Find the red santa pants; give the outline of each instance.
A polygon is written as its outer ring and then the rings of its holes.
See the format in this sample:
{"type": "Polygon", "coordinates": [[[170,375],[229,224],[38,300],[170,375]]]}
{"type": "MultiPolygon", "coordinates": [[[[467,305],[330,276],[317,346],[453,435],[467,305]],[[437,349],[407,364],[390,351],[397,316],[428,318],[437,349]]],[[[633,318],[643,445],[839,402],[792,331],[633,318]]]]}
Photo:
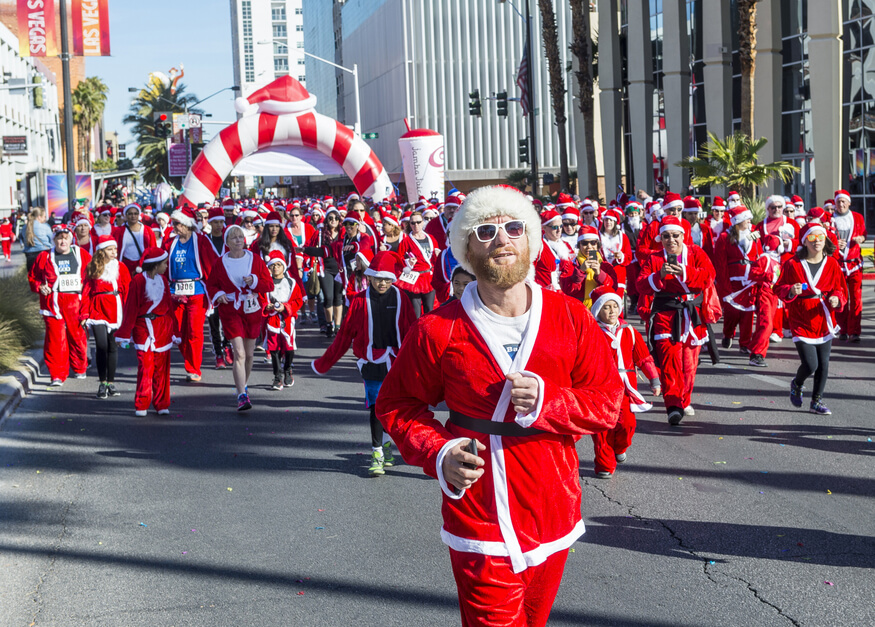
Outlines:
{"type": "Polygon", "coordinates": [[[546,625],[563,573],[568,553],[568,549],[552,554],[544,563],[514,574],[509,557],[496,557],[473,553],[461,552],[450,549],[452,567],[457,586],[463,627],[533,627],[546,625]]]}
{"type": "Polygon", "coordinates": [[[841,328],[840,333],[846,333],[850,335],[861,335],[862,305],[862,272],[858,270],[846,276],[848,291],[848,302],[845,308],[838,312],[836,316],[838,324],[841,328]]]}
{"type": "Polygon", "coordinates": [[[62,315],[61,319],[45,316],[44,360],[52,380],[66,381],[71,366],[74,373],[85,373],[87,369],[87,335],[84,328],[80,326],[78,318],[79,306],[79,299],[77,294],[59,294],[59,307],[62,315]]]}
{"type": "Polygon", "coordinates": [[[145,351],[137,351],[138,364],[136,393],[135,394],[135,410],[140,411],[147,410],[152,403],[157,410],[170,408],[170,350],[161,352],[145,351]]]}
{"type": "Polygon", "coordinates": [[[179,347],[184,360],[185,369],[187,373],[200,375],[203,355],[204,333],[204,324],[206,319],[207,303],[205,295],[188,296],[185,302],[175,301],[174,315],[176,319],[176,325],[178,335],[181,340],[179,347]]]}
{"type": "Polygon", "coordinates": [[[758,288],[756,303],[756,326],[749,346],[751,353],[766,356],[769,346],[770,336],[774,330],[781,331],[780,321],[776,315],[779,299],[770,286],[762,285],[758,288]]]}
{"type": "Polygon", "coordinates": [[[751,341],[753,326],[753,311],[742,311],[727,303],[723,309],[724,316],[723,329],[723,337],[734,338],[736,333],[736,327],[738,327],[739,333],[739,346],[749,348],[751,341]]]}
{"type": "Polygon", "coordinates": [[[2,243],[2,248],[3,256],[8,260],[11,258],[12,242],[11,240],[3,240],[2,243]]]}
{"type": "Polygon", "coordinates": [[[670,339],[655,340],[655,359],[660,368],[660,377],[666,408],[674,407],[685,408],[691,405],[691,396],[695,381],[701,346],[692,347],[680,342],[674,342],[670,339]]]}
{"type": "Polygon", "coordinates": [[[637,422],[635,415],[631,410],[629,399],[624,396],[619,420],[613,429],[597,433],[592,435],[595,453],[595,460],[594,464],[596,472],[609,472],[613,473],[617,466],[616,455],[624,453],[630,445],[635,431],[637,422]]]}

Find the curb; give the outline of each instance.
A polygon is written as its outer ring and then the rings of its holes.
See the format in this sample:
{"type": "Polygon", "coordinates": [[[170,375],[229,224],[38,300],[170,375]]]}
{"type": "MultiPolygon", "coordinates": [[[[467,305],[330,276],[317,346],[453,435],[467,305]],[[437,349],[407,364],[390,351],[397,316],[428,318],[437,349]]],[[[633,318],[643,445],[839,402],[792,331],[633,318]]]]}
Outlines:
{"type": "Polygon", "coordinates": [[[12,370],[0,376],[0,430],[2,430],[4,423],[15,411],[23,398],[33,391],[38,384],[37,378],[41,376],[40,365],[42,358],[42,347],[28,349],[19,360],[19,365],[12,370]]]}

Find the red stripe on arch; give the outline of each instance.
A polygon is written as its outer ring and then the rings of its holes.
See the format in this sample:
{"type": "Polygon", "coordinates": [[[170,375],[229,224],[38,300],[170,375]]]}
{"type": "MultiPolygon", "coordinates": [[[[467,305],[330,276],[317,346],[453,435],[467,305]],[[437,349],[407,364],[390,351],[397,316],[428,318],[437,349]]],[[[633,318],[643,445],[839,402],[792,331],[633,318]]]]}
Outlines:
{"type": "Polygon", "coordinates": [[[382,171],[382,167],[375,155],[372,151],[366,162],[355,176],[353,180],[354,185],[359,193],[364,193],[379,177],[382,171]]]}
{"type": "Polygon", "coordinates": [[[315,115],[311,113],[307,113],[297,117],[297,121],[303,146],[316,148],[318,143],[317,124],[315,115]]]}
{"type": "Polygon", "coordinates": [[[353,143],[354,137],[353,131],[338,122],[336,125],[337,130],[335,142],[332,150],[331,157],[342,167],[349,153],[353,143]]]}
{"type": "Polygon", "coordinates": [[[274,138],[278,117],[273,115],[259,114],[258,129],[258,149],[260,149],[270,145],[274,138]]]}
{"type": "Polygon", "coordinates": [[[196,160],[191,169],[191,175],[198,180],[215,196],[219,190],[224,177],[218,173],[215,169],[203,155],[199,155],[198,159],[196,160]]]}
{"type": "Polygon", "coordinates": [[[232,164],[236,165],[243,156],[242,148],[238,131],[238,122],[220,131],[219,135],[226,152],[232,164]]]}

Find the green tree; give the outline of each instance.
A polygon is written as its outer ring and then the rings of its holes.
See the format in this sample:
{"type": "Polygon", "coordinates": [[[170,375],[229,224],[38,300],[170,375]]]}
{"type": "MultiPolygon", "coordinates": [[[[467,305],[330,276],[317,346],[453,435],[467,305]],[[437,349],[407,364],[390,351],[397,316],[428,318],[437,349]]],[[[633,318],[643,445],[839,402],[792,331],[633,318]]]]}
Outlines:
{"type": "Polygon", "coordinates": [[[98,172],[105,172],[114,171],[118,169],[117,164],[111,159],[100,159],[92,162],[91,167],[93,171],[98,172]]]}
{"type": "Polygon", "coordinates": [[[563,70],[559,50],[557,24],[552,0],[539,0],[539,5],[542,22],[542,34],[546,58],[549,72],[551,101],[558,133],[558,139],[560,167],[560,189],[568,192],[569,177],[566,129],[567,119],[565,107],[565,96],[566,90],[563,70]]]}
{"type": "MultiPolygon", "coordinates": [[[[153,78],[137,95],[131,104],[129,112],[122,120],[126,125],[130,125],[137,144],[135,157],[143,168],[142,179],[145,184],[156,184],[162,182],[166,176],[167,147],[165,139],[155,136],[153,113],[160,112],[184,113],[186,105],[190,106],[199,100],[192,94],[185,94],[185,86],[181,83],[177,84],[175,92],[171,91],[170,85],[153,78]]],[[[189,113],[202,113],[197,109],[189,109],[189,113]]]]}
{"type": "Polygon", "coordinates": [[[754,113],[755,109],[754,78],[756,63],[757,23],[756,25],[757,4],[758,0],[738,0],[737,5],[739,25],[739,56],[741,72],[741,132],[750,137],[754,135],[754,113]]]}
{"type": "Polygon", "coordinates": [[[766,164],[758,163],[757,153],[769,142],[765,137],[753,140],[740,132],[721,140],[709,131],[709,140],[700,146],[698,157],[688,157],[675,165],[689,169],[691,177],[691,184],[696,187],[711,186],[723,186],[729,190],[737,190],[744,197],[752,198],[756,192],[756,188],[772,180],[779,179],[786,184],[799,169],[785,160],[766,164]]]}
{"type": "Polygon", "coordinates": [[[531,172],[528,170],[523,169],[519,170],[510,171],[506,176],[506,180],[507,184],[515,187],[521,191],[525,191],[529,182],[531,172]]]}
{"type": "Polygon", "coordinates": [[[98,77],[89,77],[79,83],[72,92],[73,118],[79,137],[79,158],[78,167],[80,171],[87,171],[91,169],[90,156],[90,147],[92,143],[92,133],[95,126],[101,123],[109,90],[105,83],[98,77]]]}
{"type": "Polygon", "coordinates": [[[594,114],[595,110],[594,94],[595,74],[595,52],[590,27],[590,3],[583,0],[570,0],[572,19],[572,32],[573,36],[570,50],[578,60],[578,69],[575,73],[578,85],[578,103],[583,119],[584,149],[588,168],[583,177],[587,194],[598,194],[598,176],[596,167],[595,134],[594,114]]]}

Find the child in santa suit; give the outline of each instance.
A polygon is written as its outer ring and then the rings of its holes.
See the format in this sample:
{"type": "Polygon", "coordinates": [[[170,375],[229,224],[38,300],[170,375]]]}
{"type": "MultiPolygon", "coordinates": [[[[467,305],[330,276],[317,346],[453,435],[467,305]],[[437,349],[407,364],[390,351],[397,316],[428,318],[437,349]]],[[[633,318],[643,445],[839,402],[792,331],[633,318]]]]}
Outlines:
{"type": "Polygon", "coordinates": [[[614,352],[614,359],[625,387],[620,417],[615,427],[592,435],[595,452],[595,471],[598,478],[609,478],[615,470],[618,463],[624,463],[627,457],[626,452],[630,444],[636,428],[635,414],[647,411],[653,407],[637,391],[636,368],[640,368],[649,381],[651,391],[656,397],[661,394],[659,372],[643,338],[638,331],[621,319],[623,300],[618,292],[605,285],[593,291],[591,312],[606,335],[614,352]]]}
{"type": "Polygon", "coordinates": [[[292,372],[294,353],[297,347],[295,326],[298,313],[304,301],[304,293],[301,284],[286,273],[287,267],[285,256],[281,251],[271,251],[267,264],[273,278],[274,290],[268,294],[268,302],[264,308],[263,313],[266,318],[267,349],[271,357],[274,377],[272,389],[281,390],[285,387],[291,387],[294,383],[292,372]]]}
{"type": "Polygon", "coordinates": [[[57,387],[62,386],[72,365],[75,379],[86,379],[87,359],[87,336],[80,322],[83,286],[86,278],[86,267],[91,260],[89,253],[73,244],[73,234],[68,225],[60,224],[53,228],[54,247],[39,254],[28,276],[31,290],[40,295],[40,312],[44,318],[46,329],[44,347],[44,360],[52,380],[50,386],[57,387]]]}
{"type": "Polygon", "coordinates": [[[368,471],[371,476],[385,475],[384,467],[392,466],[394,461],[391,451],[391,442],[384,443],[383,427],[376,417],[375,406],[377,395],[405,336],[416,318],[412,305],[405,292],[394,285],[405,266],[398,254],[390,251],[382,251],[376,254],[365,273],[369,278],[369,287],[352,299],[347,317],[334,340],[322,357],[312,362],[312,368],[317,375],[325,375],[347,351],[351,343],[364,382],[366,407],[370,409],[370,422],[372,441],[372,463],[368,471]]]}
{"type": "Polygon", "coordinates": [[[754,303],[756,316],[755,329],[750,341],[751,356],[749,360],[749,365],[757,367],[766,367],[765,357],[767,353],[771,336],[776,329],[780,330],[780,319],[777,315],[779,300],[773,289],[780,275],[781,259],[784,248],[783,241],[776,235],[766,235],[762,240],[762,248],[764,252],[752,263],[749,278],[757,284],[754,293],[754,303]]]}
{"type": "Polygon", "coordinates": [[[11,255],[12,243],[14,239],[12,224],[9,218],[4,217],[0,219],[0,244],[2,244],[2,254],[7,262],[11,262],[11,255]]]}
{"type": "Polygon", "coordinates": [[[127,297],[121,326],[116,333],[116,342],[126,349],[132,342],[137,351],[138,366],[135,399],[135,416],[145,416],[150,405],[154,405],[159,415],[169,415],[170,395],[170,352],[174,330],[173,303],[166,274],[168,267],[168,252],[155,246],[146,249],[140,263],[141,272],[133,278],[127,297]]]}
{"type": "Polygon", "coordinates": [[[96,242],[96,250],[91,262],[87,265],[87,278],[83,291],[80,319],[85,328],[90,328],[95,339],[97,368],[100,382],[97,394],[97,399],[105,399],[111,396],[118,396],[114,383],[117,360],[117,344],[115,340],[115,333],[122,323],[123,309],[131,280],[127,267],[119,262],[117,256],[117,242],[109,235],[101,235],[96,242]]]}

